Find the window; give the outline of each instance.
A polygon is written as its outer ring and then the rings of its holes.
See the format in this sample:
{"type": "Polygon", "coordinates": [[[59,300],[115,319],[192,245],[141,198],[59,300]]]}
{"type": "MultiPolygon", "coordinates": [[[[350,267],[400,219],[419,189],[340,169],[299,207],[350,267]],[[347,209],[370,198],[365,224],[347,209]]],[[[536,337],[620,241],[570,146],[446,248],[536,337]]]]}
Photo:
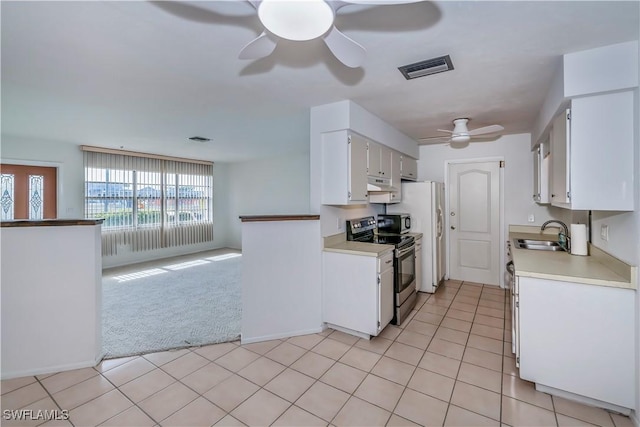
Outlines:
{"type": "Polygon", "coordinates": [[[200,243],[213,240],[212,225],[213,163],[183,161],[157,156],[146,157],[138,153],[118,154],[91,147],[83,147],[85,160],[85,216],[90,219],[103,218],[103,255],[114,255],[123,251],[141,251],[188,244],[200,243]]]}

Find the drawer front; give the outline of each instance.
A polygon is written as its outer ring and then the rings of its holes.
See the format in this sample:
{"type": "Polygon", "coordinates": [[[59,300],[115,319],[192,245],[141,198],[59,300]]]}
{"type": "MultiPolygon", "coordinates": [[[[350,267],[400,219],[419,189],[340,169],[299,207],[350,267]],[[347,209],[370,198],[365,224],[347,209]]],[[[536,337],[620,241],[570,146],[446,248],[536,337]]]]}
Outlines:
{"type": "Polygon", "coordinates": [[[378,272],[382,272],[388,269],[393,268],[393,259],[394,255],[392,251],[385,254],[378,258],[378,272]]]}

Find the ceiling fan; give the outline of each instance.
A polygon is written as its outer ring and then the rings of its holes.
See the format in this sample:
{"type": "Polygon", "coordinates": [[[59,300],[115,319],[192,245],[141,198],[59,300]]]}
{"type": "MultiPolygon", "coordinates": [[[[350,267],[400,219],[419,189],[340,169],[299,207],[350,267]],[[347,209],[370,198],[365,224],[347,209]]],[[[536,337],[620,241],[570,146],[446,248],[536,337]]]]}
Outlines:
{"type": "Polygon", "coordinates": [[[498,133],[504,130],[504,127],[500,125],[491,125],[470,130],[468,129],[467,124],[470,120],[467,118],[458,118],[453,121],[454,127],[453,131],[442,129],[438,129],[439,132],[445,132],[451,134],[450,136],[423,138],[418,141],[425,143],[439,143],[443,142],[458,143],[467,143],[473,138],[485,135],[498,133]]]}
{"type": "Polygon", "coordinates": [[[278,38],[296,41],[306,41],[321,37],[334,56],[347,67],[354,68],[360,67],[364,61],[366,54],[366,49],[358,43],[338,30],[334,24],[336,13],[344,6],[352,4],[363,5],[388,5],[414,3],[423,0],[252,0],[246,0],[257,10],[258,16],[265,29],[260,35],[242,48],[239,55],[239,59],[259,59],[270,55],[275,49],[278,38]]]}

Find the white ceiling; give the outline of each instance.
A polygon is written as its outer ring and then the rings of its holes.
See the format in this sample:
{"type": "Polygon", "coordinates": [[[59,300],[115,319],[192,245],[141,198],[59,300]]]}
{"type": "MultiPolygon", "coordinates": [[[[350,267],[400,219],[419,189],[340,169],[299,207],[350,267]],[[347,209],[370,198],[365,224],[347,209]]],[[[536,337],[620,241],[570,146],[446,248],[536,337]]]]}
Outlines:
{"type": "Polygon", "coordinates": [[[238,51],[263,30],[253,8],[246,0],[209,2],[1,2],[2,135],[111,147],[220,161],[237,161],[309,150],[309,107],[350,99],[415,139],[439,135],[438,128],[452,128],[452,119],[470,116],[469,129],[496,123],[504,126],[506,135],[530,131],[562,54],[640,38],[639,2],[585,1],[553,2],[533,1],[443,1],[386,6],[345,6],[335,21],[338,28],[367,48],[367,57],[362,68],[349,69],[336,60],[321,41],[279,43],[272,56],[256,61],[238,60],[238,51]],[[455,70],[407,82],[396,67],[446,54],[451,55],[455,70]],[[207,144],[192,144],[186,138],[197,135],[213,139],[207,144]]]}

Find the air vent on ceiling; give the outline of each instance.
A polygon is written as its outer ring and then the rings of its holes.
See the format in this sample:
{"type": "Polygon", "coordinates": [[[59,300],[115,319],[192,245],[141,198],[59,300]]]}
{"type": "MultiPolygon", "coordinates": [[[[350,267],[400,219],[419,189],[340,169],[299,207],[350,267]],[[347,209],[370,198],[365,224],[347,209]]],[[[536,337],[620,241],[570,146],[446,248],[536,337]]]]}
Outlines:
{"type": "Polygon", "coordinates": [[[434,74],[447,71],[454,69],[450,56],[446,55],[441,57],[431,59],[403,66],[398,68],[407,80],[434,74]]]}
{"type": "Polygon", "coordinates": [[[208,138],[198,136],[194,136],[189,138],[188,139],[195,142],[199,142],[201,143],[210,141],[210,139],[208,138]]]}

